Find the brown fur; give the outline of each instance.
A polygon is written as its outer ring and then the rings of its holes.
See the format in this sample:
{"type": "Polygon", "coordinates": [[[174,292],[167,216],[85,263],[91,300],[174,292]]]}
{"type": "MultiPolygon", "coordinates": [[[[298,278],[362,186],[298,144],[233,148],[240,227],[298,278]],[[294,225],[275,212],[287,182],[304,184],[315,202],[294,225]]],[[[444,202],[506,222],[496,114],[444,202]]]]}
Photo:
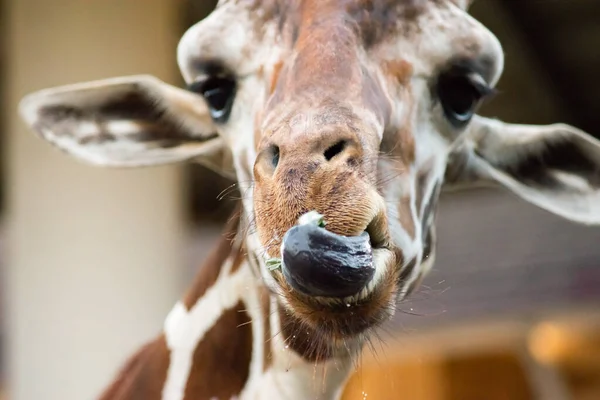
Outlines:
{"type": "Polygon", "coordinates": [[[417,259],[413,257],[404,267],[398,278],[401,283],[405,282],[408,277],[412,274],[417,265],[417,259]]]}
{"type": "MultiPolygon", "coordinates": [[[[309,361],[323,361],[335,355],[348,355],[348,345],[354,337],[373,326],[381,323],[388,319],[392,314],[395,302],[397,289],[395,285],[384,284],[379,286],[364,299],[349,306],[342,302],[324,305],[320,299],[302,295],[288,296],[289,309],[280,311],[282,315],[282,330],[284,338],[293,350],[309,361]]],[[[397,282],[399,278],[399,270],[390,266],[382,280],[386,282],[397,282]]],[[[292,290],[279,272],[275,277],[285,292],[292,290]]]]}
{"type": "MultiPolygon", "coordinates": [[[[410,101],[406,101],[404,105],[408,108],[406,115],[402,120],[398,126],[389,126],[385,129],[390,133],[384,136],[381,145],[381,149],[385,154],[389,154],[395,161],[396,169],[407,169],[415,160],[416,153],[415,143],[415,139],[413,135],[413,128],[412,116],[416,106],[410,101]]],[[[388,61],[384,63],[383,69],[386,74],[389,83],[391,87],[395,87],[400,92],[396,94],[402,98],[410,98],[412,91],[410,80],[414,71],[412,65],[402,60],[394,62],[388,61]]]]}
{"type": "Polygon", "coordinates": [[[366,47],[371,47],[379,43],[383,39],[392,35],[401,30],[407,34],[419,28],[418,21],[419,16],[425,11],[428,2],[433,0],[356,0],[347,2],[347,12],[352,18],[356,25],[358,33],[366,47]]]}
{"type": "Polygon", "coordinates": [[[289,72],[295,78],[286,89],[303,94],[312,92],[314,85],[327,85],[331,94],[341,93],[359,89],[353,85],[359,79],[361,71],[356,62],[357,52],[357,45],[355,36],[337,13],[327,13],[327,8],[318,8],[318,13],[309,7],[309,1],[303,10],[303,24],[295,47],[296,58],[289,72]]]}
{"type": "Polygon", "coordinates": [[[373,114],[377,117],[377,119],[382,126],[389,126],[389,124],[392,112],[392,106],[388,98],[386,97],[381,85],[376,78],[376,74],[372,72],[367,68],[363,66],[362,89],[362,101],[366,109],[372,110],[373,114]]]}
{"type": "MultiPolygon", "coordinates": [[[[413,115],[415,108],[414,102],[407,102],[408,109],[407,118],[402,123],[397,133],[397,139],[398,141],[395,146],[393,154],[399,157],[399,160],[403,166],[410,166],[415,160],[415,138],[413,135],[413,130],[414,128],[411,116],[413,115]]],[[[406,91],[408,95],[411,95],[412,87],[409,85],[402,86],[406,91]]]]}
{"type": "Polygon", "coordinates": [[[408,62],[404,60],[387,60],[382,65],[383,70],[385,71],[387,76],[392,77],[396,82],[402,86],[408,85],[413,75],[413,66],[408,62]]]}
{"type": "MultiPolygon", "coordinates": [[[[259,8],[263,10],[263,18],[259,22],[275,20],[281,33],[293,43],[298,37],[301,31],[316,15],[331,14],[344,15],[349,24],[367,48],[376,45],[386,38],[400,31],[406,34],[418,28],[418,19],[426,9],[429,2],[440,2],[440,0],[255,0],[252,9],[254,11],[259,8]]],[[[458,3],[466,0],[449,0],[458,3]]]]}
{"type": "Polygon", "coordinates": [[[416,187],[416,208],[418,217],[422,219],[423,208],[424,204],[423,204],[425,192],[432,177],[432,170],[434,163],[434,159],[428,161],[423,168],[417,172],[416,187]]]}
{"type": "MultiPolygon", "coordinates": [[[[372,161],[377,157],[378,143],[364,141],[369,127],[359,125],[360,118],[352,111],[352,101],[377,114],[387,105],[377,83],[360,64],[356,50],[359,45],[356,32],[349,28],[340,10],[345,2],[308,0],[301,3],[301,22],[298,39],[294,47],[293,63],[289,64],[289,71],[281,67],[272,97],[265,110],[265,118],[278,114],[278,106],[286,99],[306,98],[305,106],[312,109],[309,114],[295,109],[296,114],[271,118],[277,123],[264,130],[258,149],[264,154],[273,144],[280,148],[280,159],[276,172],[271,165],[271,158],[259,155],[254,170],[256,182],[254,197],[257,227],[263,243],[269,243],[267,251],[273,256],[280,243],[280,239],[302,213],[315,209],[325,215],[330,231],[350,235],[360,234],[372,217],[374,206],[364,199],[370,199],[376,166],[372,161]],[[323,163],[322,154],[327,148],[342,139],[349,143],[341,158],[329,163],[323,163]],[[331,98],[314,99],[314,88],[327,85],[331,98]]],[[[383,122],[387,117],[384,112],[377,117],[383,122]]]]}
{"type": "MultiPolygon", "coordinates": [[[[186,391],[185,399],[209,400],[214,396],[221,398],[229,398],[239,393],[247,380],[252,348],[252,329],[245,305],[240,301],[235,307],[225,312],[211,329],[207,333],[194,352],[194,361],[186,391]]],[[[167,373],[170,358],[164,335],[160,335],[157,339],[147,344],[129,359],[110,386],[103,393],[99,400],[160,400],[167,373]]],[[[187,309],[191,308],[215,282],[226,259],[232,256],[232,251],[236,251],[231,273],[240,267],[244,259],[244,250],[232,248],[232,238],[238,229],[240,216],[236,211],[224,231],[223,237],[200,270],[194,282],[183,300],[187,309]]]]}
{"type": "Polygon", "coordinates": [[[271,299],[270,294],[266,287],[262,287],[260,291],[260,301],[262,314],[264,317],[264,349],[263,370],[268,370],[271,366],[273,362],[272,339],[272,334],[270,326],[270,301],[271,299]]]}
{"type": "Polygon", "coordinates": [[[99,399],[102,400],[160,400],[162,397],[162,392],[163,384],[166,378],[169,362],[169,354],[163,334],[155,340],[145,345],[135,354],[129,359],[119,373],[117,377],[111,384],[102,394],[99,399]]]}
{"type": "Polygon", "coordinates": [[[398,208],[400,222],[406,231],[410,238],[415,238],[415,222],[413,218],[410,205],[411,205],[412,197],[407,195],[408,196],[403,196],[400,200],[398,208]]]}
{"type": "Polygon", "coordinates": [[[209,400],[213,398],[228,399],[240,393],[244,386],[248,377],[252,351],[252,327],[244,303],[239,302],[236,306],[224,313],[213,328],[207,332],[194,354],[194,361],[185,393],[184,400],[209,400]]]}
{"type": "Polygon", "coordinates": [[[280,61],[274,65],[270,83],[269,88],[269,94],[273,93],[276,87],[282,67],[283,67],[283,63],[284,62],[280,61]]]}
{"type": "Polygon", "coordinates": [[[286,164],[287,169],[279,169],[276,176],[276,181],[260,181],[255,190],[255,211],[257,218],[257,224],[263,243],[269,243],[268,251],[271,256],[276,256],[284,233],[295,224],[300,215],[313,209],[323,214],[328,224],[328,230],[339,234],[350,235],[358,235],[366,228],[374,214],[373,209],[374,205],[369,203],[370,189],[369,184],[359,179],[356,173],[349,167],[343,167],[338,173],[330,166],[318,166],[308,173],[309,164],[293,160],[286,164]],[[333,179],[325,179],[319,178],[336,174],[333,179]],[[353,192],[345,191],[346,187],[353,187],[353,192]]]}
{"type": "MultiPolygon", "coordinates": [[[[183,301],[188,310],[205,294],[206,290],[212,286],[216,282],[222,267],[226,260],[231,255],[232,247],[232,238],[236,235],[240,222],[239,211],[236,211],[224,230],[223,237],[218,244],[212,251],[202,267],[201,267],[192,284],[185,295],[183,301]]],[[[232,268],[240,265],[242,261],[242,250],[237,257],[232,268]]]]}
{"type": "Polygon", "coordinates": [[[319,333],[315,327],[308,325],[301,319],[296,317],[288,310],[282,307],[278,307],[278,310],[281,327],[281,335],[288,348],[300,355],[306,360],[310,362],[320,362],[330,359],[334,354],[329,337],[323,337],[324,335],[319,333]]]}

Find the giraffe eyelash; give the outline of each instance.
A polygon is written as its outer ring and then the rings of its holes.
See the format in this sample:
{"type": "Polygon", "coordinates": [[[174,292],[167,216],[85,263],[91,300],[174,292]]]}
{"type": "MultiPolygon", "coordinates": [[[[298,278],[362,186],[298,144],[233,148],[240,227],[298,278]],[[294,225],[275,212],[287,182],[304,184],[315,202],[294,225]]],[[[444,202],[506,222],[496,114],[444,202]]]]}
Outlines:
{"type": "Polygon", "coordinates": [[[492,97],[497,94],[497,90],[489,85],[481,75],[475,72],[467,74],[466,79],[471,83],[473,87],[480,95],[482,99],[492,97]]]}

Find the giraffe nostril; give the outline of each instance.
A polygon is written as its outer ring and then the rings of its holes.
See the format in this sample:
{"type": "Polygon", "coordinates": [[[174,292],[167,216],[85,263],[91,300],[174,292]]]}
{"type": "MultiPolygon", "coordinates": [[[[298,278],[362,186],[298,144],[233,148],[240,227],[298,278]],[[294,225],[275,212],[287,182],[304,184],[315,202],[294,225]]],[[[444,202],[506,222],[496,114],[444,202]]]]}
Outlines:
{"type": "Polygon", "coordinates": [[[329,161],[339,154],[343,152],[347,144],[346,140],[341,140],[336,143],[325,150],[324,155],[327,161],[329,161]]]}
{"type": "Polygon", "coordinates": [[[274,145],[271,145],[260,151],[255,162],[254,167],[254,173],[255,179],[259,180],[263,177],[269,177],[273,175],[279,163],[280,155],[280,150],[278,146],[274,145]]]}
{"type": "Polygon", "coordinates": [[[272,165],[273,167],[277,167],[279,162],[280,156],[280,150],[278,146],[273,145],[270,149],[271,155],[271,159],[272,165]]]}

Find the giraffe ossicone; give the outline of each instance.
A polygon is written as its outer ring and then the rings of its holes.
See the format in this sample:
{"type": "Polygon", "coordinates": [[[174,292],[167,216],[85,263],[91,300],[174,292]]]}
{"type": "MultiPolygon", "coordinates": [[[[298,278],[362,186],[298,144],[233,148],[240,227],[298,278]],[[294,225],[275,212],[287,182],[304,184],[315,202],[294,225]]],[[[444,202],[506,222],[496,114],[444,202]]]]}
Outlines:
{"type": "Polygon", "coordinates": [[[104,167],[138,167],[188,161],[200,162],[236,180],[243,197],[238,212],[230,219],[225,236],[200,270],[194,284],[166,320],[164,333],[134,355],[101,397],[106,400],[155,399],[338,399],[357,355],[374,330],[393,316],[397,302],[414,291],[435,261],[436,238],[435,221],[437,201],[442,187],[488,181],[543,209],[577,223],[600,224],[600,142],[579,129],[563,124],[539,126],[510,124],[476,115],[478,105],[491,94],[503,71],[503,49],[495,36],[467,13],[468,0],[221,0],[212,14],[189,29],[178,45],[177,60],[189,90],[182,90],[150,76],[124,77],[44,90],[27,96],[20,106],[25,121],[44,139],[75,158],[104,167]],[[308,214],[309,225],[323,217],[325,226],[305,226],[297,220],[311,210],[321,215],[308,214]]]}

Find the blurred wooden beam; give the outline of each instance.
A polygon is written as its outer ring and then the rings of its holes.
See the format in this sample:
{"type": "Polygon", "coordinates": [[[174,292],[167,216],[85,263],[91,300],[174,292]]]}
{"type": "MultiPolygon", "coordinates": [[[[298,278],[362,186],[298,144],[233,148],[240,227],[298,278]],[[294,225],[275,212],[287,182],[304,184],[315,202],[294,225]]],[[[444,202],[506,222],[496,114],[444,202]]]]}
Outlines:
{"type": "Polygon", "coordinates": [[[537,400],[570,400],[571,398],[569,391],[564,378],[554,366],[542,364],[532,357],[531,353],[527,347],[524,345],[519,347],[516,352],[521,361],[527,379],[534,395],[537,400]]]}
{"type": "Polygon", "coordinates": [[[378,366],[373,365],[361,369],[352,376],[345,389],[342,400],[395,400],[399,399],[422,400],[442,400],[446,399],[447,384],[442,360],[413,361],[408,363],[386,363],[384,356],[378,366]]]}

